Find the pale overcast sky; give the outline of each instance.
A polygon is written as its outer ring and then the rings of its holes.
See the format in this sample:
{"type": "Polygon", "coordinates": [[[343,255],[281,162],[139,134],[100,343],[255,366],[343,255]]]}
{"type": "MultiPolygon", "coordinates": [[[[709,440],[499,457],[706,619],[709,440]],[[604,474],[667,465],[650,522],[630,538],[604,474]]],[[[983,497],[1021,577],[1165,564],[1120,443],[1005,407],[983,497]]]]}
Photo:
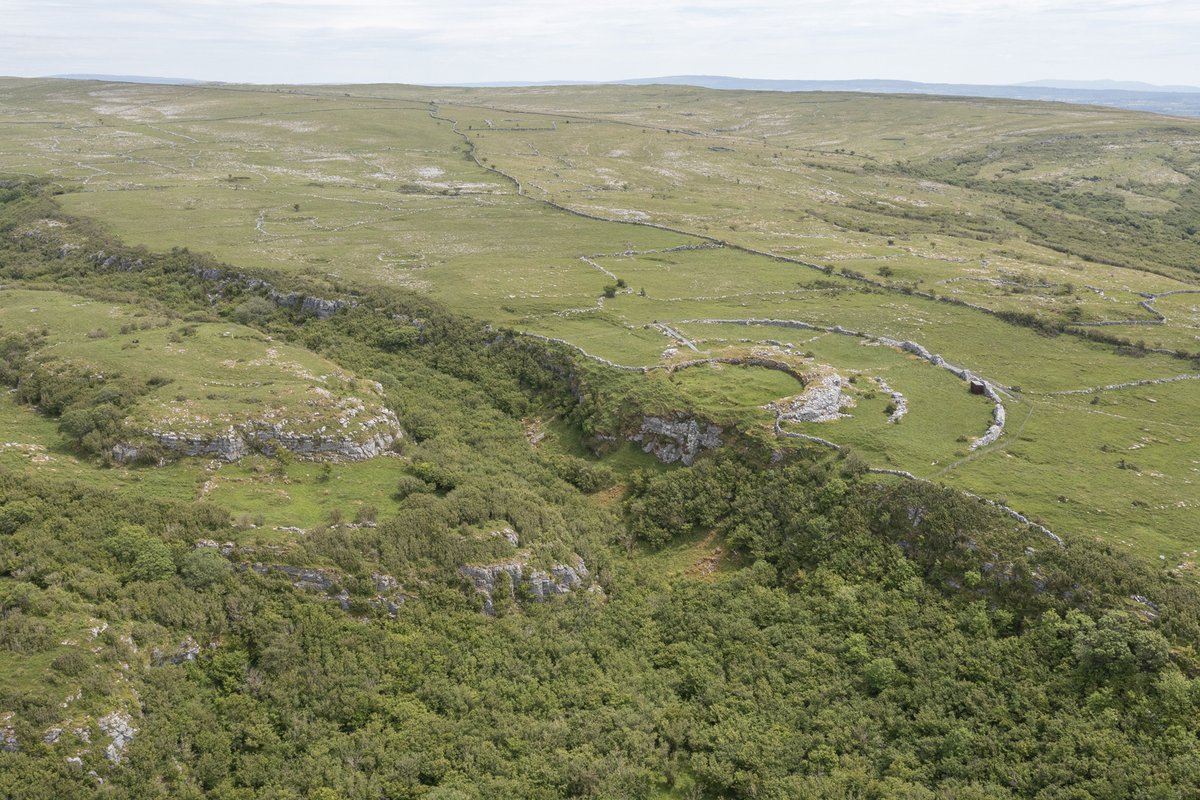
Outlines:
{"type": "Polygon", "coordinates": [[[1011,83],[1047,78],[1136,80],[1162,84],[1200,84],[1200,0],[747,0],[515,0],[511,2],[380,0],[0,0],[0,74],[20,76],[79,73],[144,75],[252,82],[377,82],[444,83],[519,80],[595,80],[690,74],[789,79],[889,78],[932,82],[1011,83]]]}

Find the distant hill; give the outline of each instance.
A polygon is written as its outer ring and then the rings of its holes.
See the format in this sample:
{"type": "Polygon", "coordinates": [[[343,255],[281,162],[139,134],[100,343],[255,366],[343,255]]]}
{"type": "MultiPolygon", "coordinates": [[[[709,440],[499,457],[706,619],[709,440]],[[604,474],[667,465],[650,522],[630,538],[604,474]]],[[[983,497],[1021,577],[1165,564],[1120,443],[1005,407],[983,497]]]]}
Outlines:
{"type": "Polygon", "coordinates": [[[723,76],[699,76],[686,75],[616,81],[617,83],[637,85],[663,84],[700,86],[708,88],[771,91],[851,91],[881,93],[907,93],[1051,101],[1116,107],[1132,110],[1180,116],[1200,117],[1200,89],[1173,91],[1176,87],[1157,87],[1145,90],[1106,88],[1078,88],[1036,85],[988,85],[916,82],[897,80],[768,80],[736,78],[723,76]]]}
{"type": "Polygon", "coordinates": [[[1087,81],[1078,81],[1049,79],[1022,83],[1017,85],[1024,87],[1060,88],[1065,89],[1084,89],[1105,91],[1118,90],[1124,91],[1147,92],[1191,93],[1200,92],[1200,87],[1183,85],[1159,85],[1134,81],[1117,81],[1109,80],[1087,81]]]}
{"type": "MultiPolygon", "coordinates": [[[[591,82],[630,85],[685,85],[725,90],[776,91],[827,91],[943,95],[1034,100],[1105,106],[1176,116],[1200,117],[1200,87],[1181,87],[1109,81],[1077,82],[1079,86],[1067,86],[1071,81],[1043,81],[1018,85],[996,85],[937,83],[875,79],[843,80],[803,80],[757,79],[704,75],[679,75],[591,82]]],[[[585,85],[590,82],[570,81],[549,81],[527,82],[503,82],[460,84],[478,88],[562,85],[585,85]]]]}
{"type": "Polygon", "coordinates": [[[162,77],[100,74],[60,74],[46,77],[62,79],[79,80],[87,80],[147,84],[182,85],[192,85],[205,83],[205,81],[190,79],[162,77]]]}

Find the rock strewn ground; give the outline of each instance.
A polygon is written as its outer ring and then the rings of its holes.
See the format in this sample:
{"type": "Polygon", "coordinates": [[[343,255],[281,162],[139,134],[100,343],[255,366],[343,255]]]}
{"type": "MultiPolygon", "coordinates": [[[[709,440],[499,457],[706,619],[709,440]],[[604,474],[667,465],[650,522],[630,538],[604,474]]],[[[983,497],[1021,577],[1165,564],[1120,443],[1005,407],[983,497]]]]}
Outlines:
{"type": "Polygon", "coordinates": [[[802,394],[770,404],[767,408],[774,411],[781,420],[796,422],[823,422],[847,416],[841,409],[853,406],[855,401],[843,391],[846,382],[835,372],[828,372],[810,381],[802,394]]]}

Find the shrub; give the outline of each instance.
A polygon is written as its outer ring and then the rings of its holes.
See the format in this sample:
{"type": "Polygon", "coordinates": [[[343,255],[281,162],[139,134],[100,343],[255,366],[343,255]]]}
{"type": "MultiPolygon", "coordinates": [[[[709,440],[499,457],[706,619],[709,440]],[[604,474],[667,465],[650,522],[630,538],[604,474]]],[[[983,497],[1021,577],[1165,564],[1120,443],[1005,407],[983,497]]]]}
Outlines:
{"type": "Polygon", "coordinates": [[[68,676],[77,676],[86,671],[90,665],[90,659],[84,653],[77,649],[72,649],[63,653],[52,660],[50,665],[55,671],[68,676]]]}
{"type": "Polygon", "coordinates": [[[864,667],[863,675],[868,687],[873,693],[877,693],[897,683],[900,677],[900,672],[892,658],[883,657],[874,659],[864,667]]]}
{"type": "Polygon", "coordinates": [[[276,310],[275,305],[265,298],[254,296],[237,306],[232,313],[233,320],[239,324],[250,325],[260,324],[266,321],[276,310]]]}
{"type": "Polygon", "coordinates": [[[408,497],[415,494],[426,493],[433,491],[433,487],[425,481],[414,475],[405,474],[399,478],[396,489],[393,496],[398,500],[403,500],[408,497]]]}
{"type": "Polygon", "coordinates": [[[222,582],[231,573],[231,567],[229,563],[217,550],[210,548],[200,548],[191,551],[183,556],[180,562],[179,571],[186,585],[193,589],[202,589],[222,582]]]}

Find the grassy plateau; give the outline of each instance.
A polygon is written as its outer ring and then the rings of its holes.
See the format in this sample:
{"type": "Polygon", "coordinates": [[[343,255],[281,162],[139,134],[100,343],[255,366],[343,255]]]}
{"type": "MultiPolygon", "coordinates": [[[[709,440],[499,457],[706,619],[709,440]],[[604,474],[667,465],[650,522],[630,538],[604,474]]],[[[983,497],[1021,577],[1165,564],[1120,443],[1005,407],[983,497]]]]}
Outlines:
{"type": "MultiPolygon", "coordinates": [[[[553,338],[620,365],[651,368],[644,381],[671,380],[712,420],[773,436],[770,403],[803,391],[782,372],[723,364],[670,372],[674,361],[789,349],[809,368],[855,377],[844,419],[786,427],[852,447],[873,466],[897,469],[998,499],[1062,532],[1094,536],[1173,561],[1195,548],[1200,487],[1194,430],[1200,415],[1200,321],[1200,123],[1129,112],[1045,103],[929,97],[721,92],[679,87],[587,87],[477,90],[396,86],[312,87],[179,87],[8,79],[0,82],[0,173],[47,178],[63,188],[60,206],[131,244],[161,250],[185,246],[241,268],[319,280],[348,291],[386,285],[418,289],[477,319],[553,338]],[[946,370],[871,337],[913,342],[1001,388],[1008,424],[994,445],[969,449],[992,422],[992,406],[946,370]],[[909,413],[889,424],[877,378],[907,398],[909,413]],[[729,324],[731,320],[793,320],[815,329],[729,324]],[[868,338],[830,333],[838,325],[868,338]]],[[[202,325],[195,342],[223,361],[254,363],[263,343],[202,325]]],[[[170,419],[174,394],[187,395],[190,412],[216,421],[227,401],[180,384],[165,387],[150,416],[170,419]]],[[[120,336],[78,343],[118,359],[157,348],[167,358],[167,326],[143,335],[139,351],[121,351],[120,336]]],[[[3,319],[21,315],[25,300],[9,293],[3,319]]]]}

